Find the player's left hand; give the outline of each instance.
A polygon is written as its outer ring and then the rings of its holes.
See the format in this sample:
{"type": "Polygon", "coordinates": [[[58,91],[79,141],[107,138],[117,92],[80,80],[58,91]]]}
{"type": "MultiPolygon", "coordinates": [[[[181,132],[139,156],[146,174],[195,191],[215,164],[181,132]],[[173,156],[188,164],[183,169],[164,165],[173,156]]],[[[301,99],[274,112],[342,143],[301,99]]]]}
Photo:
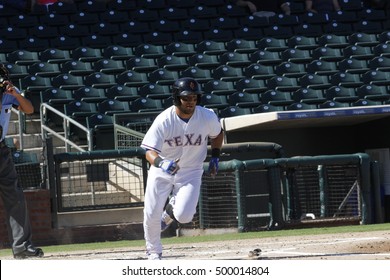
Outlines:
{"type": "Polygon", "coordinates": [[[209,163],[208,171],[211,176],[214,177],[217,175],[219,167],[219,158],[217,157],[212,157],[209,163]]]}

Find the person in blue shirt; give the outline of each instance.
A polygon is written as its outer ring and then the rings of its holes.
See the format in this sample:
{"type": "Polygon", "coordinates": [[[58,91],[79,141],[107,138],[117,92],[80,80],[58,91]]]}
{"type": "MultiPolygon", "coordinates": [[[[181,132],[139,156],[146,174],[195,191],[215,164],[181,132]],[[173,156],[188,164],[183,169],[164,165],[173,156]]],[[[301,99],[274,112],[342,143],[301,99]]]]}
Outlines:
{"type": "Polygon", "coordinates": [[[0,152],[1,156],[0,167],[0,194],[6,211],[7,219],[12,239],[12,247],[14,258],[19,259],[34,257],[42,257],[44,253],[41,248],[34,247],[31,241],[32,236],[32,232],[23,190],[18,183],[18,179],[12,156],[11,151],[4,141],[7,134],[12,108],[19,110],[27,114],[32,114],[34,109],[30,101],[23,96],[18,88],[14,86],[9,77],[9,73],[5,65],[0,64],[0,96],[1,100],[0,107],[0,152]]]}

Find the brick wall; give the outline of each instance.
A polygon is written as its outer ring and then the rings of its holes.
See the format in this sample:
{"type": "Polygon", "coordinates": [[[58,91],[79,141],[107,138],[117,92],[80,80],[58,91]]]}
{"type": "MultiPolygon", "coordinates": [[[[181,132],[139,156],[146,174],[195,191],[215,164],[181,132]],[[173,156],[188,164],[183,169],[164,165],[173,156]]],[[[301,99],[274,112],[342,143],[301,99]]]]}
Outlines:
{"type": "MultiPolygon", "coordinates": [[[[52,227],[52,219],[50,199],[50,194],[49,190],[37,189],[24,191],[29,211],[33,234],[32,235],[32,240],[35,245],[40,246],[81,243],[126,240],[143,239],[143,229],[141,224],[117,224],[90,226],[81,226],[69,228],[61,228],[57,229],[52,227]]],[[[10,248],[10,243],[8,235],[5,211],[2,200],[0,198],[0,248],[10,248]]]]}

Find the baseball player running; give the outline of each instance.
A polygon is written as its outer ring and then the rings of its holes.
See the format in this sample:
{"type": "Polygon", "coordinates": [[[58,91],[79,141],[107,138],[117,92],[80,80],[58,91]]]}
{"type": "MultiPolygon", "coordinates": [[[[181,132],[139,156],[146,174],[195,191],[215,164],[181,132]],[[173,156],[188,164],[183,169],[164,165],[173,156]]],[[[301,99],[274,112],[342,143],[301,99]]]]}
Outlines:
{"type": "Polygon", "coordinates": [[[215,175],[218,170],[219,155],[224,136],[221,125],[217,116],[212,110],[199,106],[202,92],[200,86],[197,81],[191,78],[184,77],[175,81],[172,88],[173,100],[173,105],[162,112],[157,116],[144,138],[141,147],[146,150],[146,158],[151,165],[149,170],[144,203],[144,234],[148,259],[161,259],[162,255],[161,232],[168,228],[174,220],[180,223],[189,223],[193,219],[198,201],[203,171],[203,163],[206,158],[209,139],[212,152],[209,168],[210,175],[215,175]],[[169,203],[165,206],[169,196],[169,203]]]}

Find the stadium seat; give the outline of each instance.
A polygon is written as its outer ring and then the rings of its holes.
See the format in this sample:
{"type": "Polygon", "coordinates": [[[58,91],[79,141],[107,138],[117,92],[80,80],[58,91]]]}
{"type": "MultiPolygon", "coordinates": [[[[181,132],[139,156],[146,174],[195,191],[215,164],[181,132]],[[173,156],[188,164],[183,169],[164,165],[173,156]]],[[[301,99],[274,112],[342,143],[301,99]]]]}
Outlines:
{"type": "Polygon", "coordinates": [[[58,36],[58,31],[57,27],[53,26],[39,25],[35,25],[37,26],[31,27],[28,30],[28,34],[33,37],[38,38],[45,39],[56,38],[54,37],[58,36]]]}
{"type": "Polygon", "coordinates": [[[334,74],[338,72],[338,66],[336,62],[318,59],[312,61],[306,65],[306,69],[307,73],[310,73],[320,75],[326,75],[328,76],[334,74]]]}
{"type": "Polygon", "coordinates": [[[25,39],[19,41],[19,49],[30,50],[28,51],[40,52],[50,47],[49,41],[46,40],[46,39],[29,36],[30,37],[23,38],[25,39]]]}
{"type": "Polygon", "coordinates": [[[158,31],[152,31],[152,32],[144,34],[143,37],[143,41],[146,43],[157,45],[165,45],[171,43],[173,40],[173,36],[171,33],[158,31]]]}
{"type": "Polygon", "coordinates": [[[226,4],[219,7],[218,8],[219,14],[230,17],[235,18],[241,18],[248,15],[248,14],[247,10],[243,7],[238,6],[233,3],[226,3],[226,4]]]}
{"type": "Polygon", "coordinates": [[[50,5],[47,6],[49,14],[50,13],[64,14],[68,15],[73,14],[77,12],[77,7],[76,3],[72,2],[66,2],[58,1],[60,2],[55,2],[50,5]]]}
{"type": "Polygon", "coordinates": [[[153,71],[159,68],[155,60],[156,59],[135,56],[129,59],[125,62],[126,68],[127,70],[131,70],[142,73],[148,73],[153,71]]]}
{"type": "Polygon", "coordinates": [[[92,133],[93,141],[92,145],[93,150],[106,150],[115,149],[114,126],[113,117],[105,114],[98,113],[87,117],[86,120],[86,126],[92,133]]]}
{"type": "Polygon", "coordinates": [[[379,42],[377,35],[378,34],[369,34],[360,32],[356,32],[348,36],[348,40],[351,45],[356,45],[366,47],[371,47],[375,46],[380,43],[379,42]]]}
{"type": "Polygon", "coordinates": [[[102,49],[106,47],[108,45],[112,43],[110,36],[108,36],[100,34],[92,34],[81,38],[81,43],[83,46],[87,46],[91,48],[98,49],[102,49]]]}
{"type": "Polygon", "coordinates": [[[78,12],[69,16],[70,20],[71,23],[77,25],[83,25],[87,26],[89,25],[98,23],[100,21],[99,14],[95,13],[92,13],[81,11],[78,12]]]}
{"type": "Polygon", "coordinates": [[[204,39],[203,34],[201,31],[189,30],[190,29],[185,29],[178,32],[173,35],[175,43],[176,42],[180,42],[190,44],[196,44],[203,40],[204,39]]]}
{"type": "Polygon", "coordinates": [[[203,107],[215,109],[223,109],[229,106],[229,104],[227,101],[227,97],[224,95],[219,95],[211,93],[206,93],[201,96],[201,103],[203,107]]]}
{"type": "Polygon", "coordinates": [[[10,26],[14,27],[25,28],[30,28],[39,25],[39,17],[30,14],[21,14],[17,13],[19,14],[11,15],[10,16],[8,20],[10,26]]]}
{"type": "Polygon", "coordinates": [[[11,40],[0,38],[0,44],[1,52],[4,53],[9,53],[15,51],[17,48],[18,50],[18,45],[17,41],[11,40]]]}
{"type": "Polygon", "coordinates": [[[209,40],[211,40],[217,42],[221,42],[225,43],[225,42],[229,41],[235,37],[234,34],[233,30],[224,29],[220,28],[213,28],[203,32],[203,36],[209,40]]]}
{"type": "Polygon", "coordinates": [[[192,16],[198,18],[205,18],[209,19],[211,18],[215,18],[220,15],[219,14],[218,11],[216,7],[210,7],[202,5],[198,5],[194,7],[189,9],[188,11],[190,16],[192,16]]]}
{"type": "Polygon", "coordinates": [[[316,110],[317,108],[318,107],[314,104],[308,104],[301,102],[297,103],[293,103],[287,106],[286,106],[285,110],[288,111],[306,110],[316,110]]]}
{"type": "Polygon", "coordinates": [[[26,66],[31,65],[40,61],[38,54],[38,52],[29,51],[25,50],[14,50],[14,51],[7,54],[7,60],[8,62],[20,65],[24,65],[26,66]]]}
{"type": "Polygon", "coordinates": [[[291,97],[294,101],[295,102],[301,102],[309,104],[320,104],[324,103],[327,99],[325,98],[322,90],[320,89],[306,88],[301,88],[291,93],[291,97]]]}
{"type": "Polygon", "coordinates": [[[379,42],[382,43],[390,43],[390,31],[384,31],[382,32],[377,35],[378,37],[379,42]]]}
{"type": "Polygon", "coordinates": [[[326,47],[322,46],[317,48],[312,51],[312,58],[315,60],[327,61],[332,62],[337,62],[342,60],[345,58],[343,54],[342,49],[338,48],[326,47]]]}
{"type": "Polygon", "coordinates": [[[363,19],[355,23],[353,23],[353,30],[357,32],[367,33],[372,34],[377,34],[381,32],[383,32],[383,26],[381,22],[380,21],[376,21],[368,20],[363,19]]]}
{"type": "Polygon", "coordinates": [[[225,43],[226,47],[226,50],[230,52],[245,53],[252,53],[258,50],[258,49],[256,46],[255,41],[251,40],[241,39],[233,39],[225,43]]]}
{"type": "Polygon", "coordinates": [[[311,37],[300,35],[296,35],[287,39],[287,44],[289,48],[292,48],[306,50],[313,50],[320,46],[319,45],[316,40],[316,37],[311,37]]]}
{"type": "Polygon", "coordinates": [[[137,86],[139,87],[144,85],[148,83],[148,78],[146,73],[137,72],[133,70],[126,70],[117,76],[116,81],[119,84],[129,86],[137,86]]]}
{"type": "Polygon", "coordinates": [[[163,109],[163,105],[161,100],[159,99],[154,99],[147,97],[141,97],[131,102],[130,103],[130,111],[133,112],[143,112],[158,111],[162,111],[163,109]]]}
{"type": "Polygon", "coordinates": [[[252,108],[252,113],[266,113],[271,112],[282,111],[284,110],[284,106],[278,106],[267,104],[262,104],[254,108],[252,108]]]}
{"type": "MultiPolygon", "coordinates": [[[[78,101],[74,100],[64,105],[64,113],[68,116],[82,125],[86,126],[86,117],[90,116],[98,112],[95,103],[89,103],[82,101],[78,101]]],[[[79,128],[72,124],[70,124],[68,132],[71,139],[77,139],[79,140],[86,139],[86,133],[79,128]]]]}
{"type": "Polygon", "coordinates": [[[260,98],[261,103],[263,104],[267,104],[275,106],[287,106],[294,103],[294,101],[291,97],[291,96],[290,92],[285,92],[277,90],[268,90],[265,92],[261,93],[260,98]]]}
{"type": "Polygon", "coordinates": [[[323,25],[327,23],[329,21],[327,13],[322,13],[304,12],[306,13],[300,14],[298,15],[299,21],[303,23],[310,24],[319,25],[323,25]]]}
{"type": "Polygon", "coordinates": [[[104,58],[103,57],[103,56],[100,48],[94,48],[82,46],[75,48],[72,52],[72,57],[74,60],[78,60],[84,62],[94,62],[104,58]]]}
{"type": "Polygon", "coordinates": [[[60,74],[52,78],[52,85],[57,88],[68,90],[75,90],[85,85],[82,77],[80,76],[76,76],[72,74],[68,74],[64,73],[66,74],[60,74]]]}
{"type": "Polygon", "coordinates": [[[122,23],[129,21],[128,13],[124,11],[112,9],[109,9],[99,14],[101,21],[107,23],[119,25],[122,23]]]}
{"type": "Polygon", "coordinates": [[[268,80],[267,83],[269,89],[272,89],[280,91],[287,91],[291,92],[297,90],[301,87],[298,82],[297,78],[281,76],[275,76],[268,80]]]}
{"type": "Polygon", "coordinates": [[[142,8],[138,6],[137,5],[137,9],[131,12],[131,18],[134,18],[135,21],[142,21],[147,22],[149,23],[154,21],[155,22],[159,20],[159,15],[157,10],[154,10],[146,8],[142,8]]]}
{"type": "MultiPolygon", "coordinates": [[[[146,22],[131,20],[119,24],[119,27],[122,32],[122,33],[129,34],[136,34],[140,35],[145,34],[150,32],[150,28],[148,23],[146,22]]],[[[142,42],[143,41],[139,41],[138,43],[142,42]]]]}
{"type": "Polygon", "coordinates": [[[185,57],[181,57],[173,55],[165,55],[155,60],[157,61],[157,68],[164,68],[168,70],[179,71],[183,70],[189,67],[189,65],[185,57]]]}
{"type": "Polygon", "coordinates": [[[106,99],[106,97],[104,89],[91,87],[92,86],[83,86],[75,90],[73,90],[73,98],[76,100],[82,101],[90,103],[93,102],[95,103],[100,102],[106,99]]]}
{"type": "Polygon", "coordinates": [[[120,113],[124,113],[129,111],[129,102],[127,101],[121,101],[117,99],[106,99],[96,104],[99,113],[108,115],[112,116],[115,114],[120,113]]]}
{"type": "Polygon", "coordinates": [[[292,62],[283,62],[278,65],[275,66],[275,74],[279,76],[291,77],[296,78],[301,77],[306,74],[306,72],[305,65],[292,62]]]}
{"type": "Polygon", "coordinates": [[[205,93],[211,93],[217,95],[228,95],[235,92],[236,90],[233,82],[218,80],[220,79],[216,79],[209,81],[203,85],[203,90],[204,88],[205,93]]]}
{"type": "Polygon", "coordinates": [[[76,37],[72,37],[64,35],[60,35],[60,36],[50,39],[50,45],[52,48],[56,48],[62,50],[67,50],[72,51],[77,48],[81,45],[81,42],[80,38],[76,37]]]}
{"type": "Polygon", "coordinates": [[[374,54],[369,46],[351,45],[353,46],[349,46],[343,49],[343,54],[345,58],[352,58],[361,60],[365,60],[372,59],[374,56],[374,54]]]}
{"type": "Polygon", "coordinates": [[[152,44],[148,44],[142,43],[135,47],[134,52],[135,55],[140,57],[147,58],[157,58],[161,57],[165,55],[164,51],[163,46],[156,45],[152,44]]]}
{"type": "Polygon", "coordinates": [[[237,68],[227,65],[222,65],[212,70],[211,74],[211,78],[214,79],[219,79],[225,81],[237,81],[245,77],[241,68],[237,68]]]}
{"type": "Polygon", "coordinates": [[[212,77],[211,71],[207,69],[203,69],[199,67],[195,66],[190,66],[185,69],[181,71],[180,72],[180,76],[185,77],[191,77],[197,81],[197,82],[202,84],[214,79],[212,77]]]}
{"type": "Polygon", "coordinates": [[[253,63],[248,66],[244,68],[243,69],[243,74],[244,74],[246,78],[256,79],[260,79],[265,80],[271,78],[276,75],[273,66],[269,65],[265,65],[257,63],[253,63]]]}
{"type": "Polygon", "coordinates": [[[106,74],[118,74],[126,70],[126,69],[123,64],[122,61],[103,58],[93,63],[93,67],[95,72],[100,72],[106,74]]]}
{"type": "Polygon", "coordinates": [[[47,62],[36,62],[36,63],[29,65],[28,65],[27,69],[29,74],[31,75],[35,75],[45,77],[53,77],[58,75],[62,73],[61,72],[58,64],[54,64],[47,62]]]}
{"type": "MultiPolygon", "coordinates": [[[[62,26],[59,27],[59,34],[70,37],[77,37],[81,38],[90,35],[90,31],[89,26],[85,24],[81,24],[69,23],[69,24],[62,26]]],[[[51,27],[54,28],[56,27],[51,27]]]]}
{"type": "Polygon", "coordinates": [[[257,93],[241,92],[239,91],[229,95],[227,99],[230,106],[236,106],[242,108],[249,108],[256,107],[261,104],[259,96],[257,93]]]}
{"type": "Polygon", "coordinates": [[[286,39],[282,39],[273,37],[265,37],[261,39],[260,39],[255,42],[257,48],[268,51],[276,52],[280,52],[288,49],[289,48],[287,43],[286,39]]]}
{"type": "Polygon", "coordinates": [[[361,79],[364,84],[381,85],[386,85],[386,86],[390,85],[390,72],[386,72],[378,70],[370,70],[362,74],[361,79]]]}
{"type": "Polygon", "coordinates": [[[70,74],[76,76],[85,76],[90,74],[94,72],[92,65],[90,62],[85,62],[77,60],[69,60],[60,65],[61,72],[64,74],[70,74]]]}
{"type": "Polygon", "coordinates": [[[195,50],[199,53],[201,53],[211,55],[218,55],[222,54],[227,51],[225,46],[224,42],[218,42],[210,40],[203,40],[196,45],[195,50]]]}
{"type": "Polygon", "coordinates": [[[376,46],[373,48],[373,52],[375,56],[390,57],[390,42],[388,43],[381,43],[376,46]]]}
{"type": "Polygon", "coordinates": [[[123,60],[121,61],[127,60],[134,57],[133,49],[129,47],[126,47],[118,45],[109,45],[103,49],[103,54],[104,58],[116,60],[123,60]]]}
{"type": "Polygon", "coordinates": [[[220,110],[218,114],[220,118],[225,118],[251,114],[251,109],[249,108],[241,108],[237,106],[230,106],[220,110]]]}
{"type": "Polygon", "coordinates": [[[353,32],[354,31],[350,23],[336,22],[328,22],[323,28],[325,33],[328,34],[342,35],[346,36],[353,32]]]}
{"type": "Polygon", "coordinates": [[[298,35],[305,36],[318,37],[322,35],[323,33],[321,25],[317,24],[302,23],[295,26],[293,26],[293,34],[298,35]]]}
{"type": "Polygon", "coordinates": [[[131,87],[123,85],[117,84],[105,90],[105,96],[109,99],[115,99],[121,101],[132,101],[140,97],[141,97],[141,93],[139,92],[138,87],[131,87]]]}
{"type": "MultiPolygon", "coordinates": [[[[8,63],[3,63],[3,64],[7,69],[9,73],[9,76],[11,80],[21,79],[30,75],[30,74],[28,71],[28,66],[24,65],[20,65],[12,63],[10,63],[6,62],[8,63]]],[[[5,57],[4,55],[4,59],[0,60],[2,61],[6,61],[5,57]]]]}
{"type": "Polygon", "coordinates": [[[292,48],[290,48],[281,52],[281,57],[283,61],[297,63],[307,63],[311,62],[312,58],[309,50],[304,50],[292,48]]]}
{"type": "Polygon", "coordinates": [[[360,99],[356,101],[352,103],[351,102],[351,106],[355,107],[368,106],[376,106],[381,105],[383,104],[379,101],[375,101],[367,99],[360,99]]]}
{"type": "Polygon", "coordinates": [[[320,104],[318,104],[318,109],[328,109],[339,108],[348,107],[350,106],[348,102],[341,102],[329,100],[326,101],[320,104]]]}
{"type": "Polygon", "coordinates": [[[258,63],[264,65],[269,65],[274,66],[280,64],[282,61],[281,55],[279,52],[273,51],[273,52],[265,50],[258,50],[250,55],[250,59],[252,63],[258,63]]]}
{"type": "Polygon", "coordinates": [[[27,30],[23,28],[9,26],[6,28],[2,28],[0,31],[0,38],[3,38],[9,40],[20,40],[25,38],[28,34],[27,30]]]}
{"type": "Polygon", "coordinates": [[[164,85],[172,85],[176,79],[177,80],[179,77],[179,75],[177,71],[170,71],[164,68],[159,68],[149,73],[148,78],[149,76],[148,81],[150,82],[159,84],[164,85]]]}
{"type": "Polygon", "coordinates": [[[136,10],[137,6],[137,1],[131,1],[115,0],[111,0],[107,2],[106,6],[103,10],[107,9],[111,9],[116,11],[120,11],[129,12],[136,10]]]}
{"type": "Polygon", "coordinates": [[[324,95],[326,99],[338,102],[354,102],[358,100],[359,99],[357,95],[356,96],[356,92],[355,88],[350,88],[342,86],[332,86],[324,91],[324,95]]]}
{"type": "Polygon", "coordinates": [[[44,90],[52,87],[51,80],[49,77],[45,77],[33,75],[29,75],[27,76],[26,76],[20,80],[20,85],[22,89],[29,91],[42,91],[44,90]]]}
{"type": "Polygon", "coordinates": [[[64,14],[56,13],[47,13],[41,16],[40,17],[40,23],[46,26],[53,26],[58,27],[63,26],[67,24],[69,24],[69,16],[64,14]]]}
{"type": "Polygon", "coordinates": [[[248,54],[242,53],[233,52],[227,51],[219,56],[220,63],[223,64],[234,67],[238,67],[243,68],[250,65],[251,63],[251,61],[249,59],[248,54]]]}
{"type": "Polygon", "coordinates": [[[330,34],[325,34],[321,36],[317,40],[319,44],[320,45],[324,47],[337,48],[342,49],[350,45],[348,41],[348,37],[344,35],[330,34]]]}
{"type": "Polygon", "coordinates": [[[207,69],[211,70],[216,68],[220,66],[221,65],[220,60],[219,60],[217,55],[211,55],[200,53],[199,54],[195,54],[187,58],[189,66],[195,66],[203,69],[207,69]]]}
{"type": "Polygon", "coordinates": [[[332,85],[329,81],[328,76],[308,73],[303,76],[298,78],[299,80],[299,84],[301,87],[317,89],[326,89],[332,86],[332,85]]]}
{"type": "Polygon", "coordinates": [[[373,84],[366,84],[356,89],[356,93],[359,98],[361,99],[365,99],[377,101],[384,101],[389,100],[390,96],[390,94],[388,90],[386,85],[381,86],[373,84]]]}
{"type": "Polygon", "coordinates": [[[237,92],[238,91],[252,93],[260,93],[265,91],[269,88],[266,86],[266,82],[264,80],[260,80],[248,78],[243,78],[235,82],[235,87],[237,92]]]}
{"type": "Polygon", "coordinates": [[[293,32],[292,27],[288,26],[274,25],[273,25],[263,28],[264,36],[279,39],[286,39],[294,35],[293,32]]]}
{"type": "Polygon", "coordinates": [[[181,22],[182,30],[187,30],[192,31],[203,32],[209,30],[210,30],[210,24],[208,19],[205,19],[193,17],[189,17],[181,22]]]}
{"type": "Polygon", "coordinates": [[[146,97],[154,99],[165,99],[171,96],[172,95],[170,89],[168,85],[162,85],[154,83],[148,83],[139,88],[138,92],[141,98],[142,97],[146,97]]]}
{"type": "Polygon", "coordinates": [[[195,50],[195,46],[192,44],[180,42],[173,42],[165,46],[165,53],[168,55],[172,55],[180,57],[189,57],[197,53],[195,50]]]}
{"type": "Polygon", "coordinates": [[[83,77],[84,78],[84,85],[92,87],[105,89],[113,86],[116,85],[116,78],[114,74],[108,74],[100,72],[95,72],[83,77]]]}
{"type": "Polygon", "coordinates": [[[372,70],[378,70],[386,72],[390,71],[390,57],[382,56],[377,56],[372,59],[368,61],[368,67],[372,70]]]}
{"type": "Polygon", "coordinates": [[[213,18],[209,20],[211,29],[222,29],[233,30],[238,28],[241,26],[238,20],[239,19],[237,19],[233,17],[228,17],[221,15],[219,17],[213,18]]]}
{"type": "Polygon", "coordinates": [[[333,86],[353,87],[358,87],[362,85],[363,83],[360,78],[359,74],[353,74],[348,72],[338,71],[340,72],[334,74],[330,76],[330,81],[333,86]]]}
{"type": "Polygon", "coordinates": [[[160,10],[159,13],[161,17],[162,18],[167,19],[173,21],[179,21],[187,19],[189,15],[188,16],[187,10],[186,8],[176,7],[171,5],[167,5],[164,9],[160,10]]]}
{"type": "Polygon", "coordinates": [[[353,58],[346,58],[338,63],[339,72],[340,71],[355,74],[362,74],[368,71],[369,69],[368,64],[366,60],[360,60],[353,58]]]}
{"type": "MultiPolygon", "coordinates": [[[[73,94],[72,96],[72,91],[55,88],[50,88],[41,92],[40,93],[40,102],[45,103],[62,113],[64,113],[64,105],[70,102],[74,101],[73,94]]],[[[62,117],[50,110],[46,110],[45,119],[43,120],[46,125],[53,125],[57,127],[62,127],[64,122],[62,117]]]]}

